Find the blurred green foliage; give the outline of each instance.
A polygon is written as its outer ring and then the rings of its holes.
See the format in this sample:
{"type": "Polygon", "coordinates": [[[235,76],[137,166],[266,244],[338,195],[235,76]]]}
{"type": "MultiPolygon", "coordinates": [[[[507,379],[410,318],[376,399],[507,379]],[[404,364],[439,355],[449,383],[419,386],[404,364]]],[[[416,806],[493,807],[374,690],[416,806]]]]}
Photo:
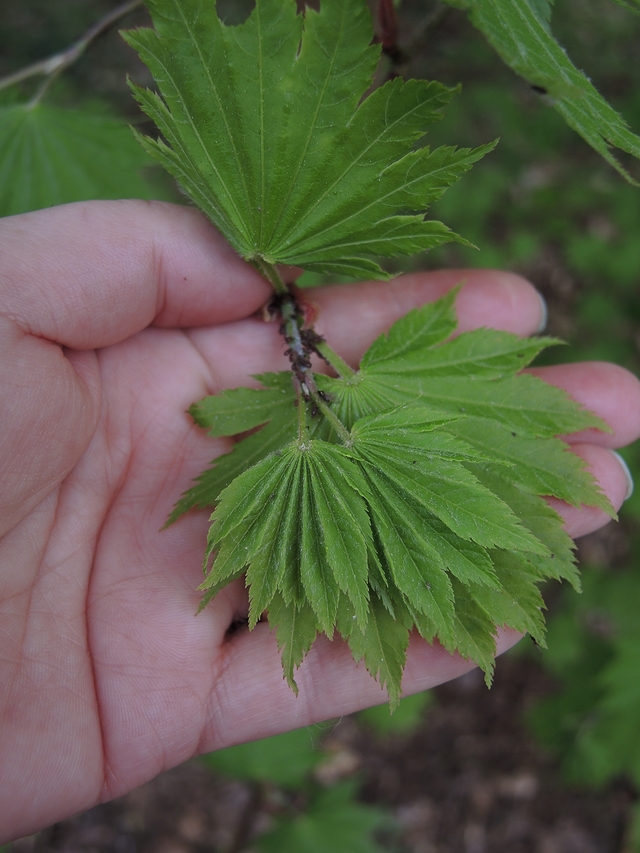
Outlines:
{"type": "MultiPolygon", "coordinates": [[[[330,725],[311,726],[252,743],[239,745],[203,756],[200,761],[214,771],[248,783],[253,787],[252,803],[254,813],[261,809],[270,814],[271,827],[265,832],[259,833],[253,842],[254,846],[265,853],[334,853],[339,850],[354,853],[383,853],[383,848],[376,840],[376,831],[384,829],[393,835],[394,823],[389,813],[382,808],[364,805],[357,801],[358,778],[337,779],[330,784],[320,781],[313,771],[325,762],[331,762],[332,753],[324,748],[323,736],[331,729],[330,725]]],[[[248,841],[256,831],[251,825],[238,827],[248,841]]]]}
{"type": "MultiPolygon", "coordinates": [[[[537,704],[529,713],[529,725],[541,742],[559,756],[566,778],[574,784],[599,787],[625,774],[640,789],[640,730],[637,725],[640,714],[640,622],[637,617],[637,604],[640,599],[640,574],[636,562],[638,551],[636,546],[634,565],[619,573],[605,568],[590,567],[584,571],[584,591],[581,597],[564,595],[549,625],[549,648],[543,653],[545,663],[558,681],[557,691],[537,704]]],[[[636,807],[632,837],[636,849],[640,849],[640,808],[636,807]]]]}
{"type": "MultiPolygon", "coordinates": [[[[80,200],[130,198],[178,200],[178,193],[165,176],[140,149],[129,129],[129,123],[140,124],[140,116],[125,88],[126,73],[145,74],[120,37],[116,26],[109,29],[74,62],[46,86],[47,78],[42,75],[30,76],[7,88],[0,87],[0,217],[80,200]]],[[[0,8],[0,80],[34,63],[66,50],[94,23],[114,8],[113,4],[94,0],[90,3],[62,0],[53,4],[35,0],[19,4],[3,4],[0,8]]],[[[123,18],[123,23],[141,22],[145,15],[140,10],[123,18]]]]}
{"type": "Polygon", "coordinates": [[[152,165],[124,123],[109,115],[82,110],[61,109],[41,102],[33,108],[18,104],[0,109],[0,217],[64,203],[99,198],[107,199],[130,198],[158,198],[158,189],[141,174],[143,169],[152,165]]]}
{"type": "Polygon", "coordinates": [[[358,713],[358,720],[381,736],[395,734],[400,735],[409,733],[424,721],[426,712],[434,700],[431,692],[426,691],[403,698],[391,715],[388,703],[369,708],[358,713]]]}
{"type": "Polygon", "coordinates": [[[302,787],[315,767],[325,757],[319,742],[320,727],[311,726],[254,742],[237,745],[203,756],[201,760],[210,768],[238,779],[254,781],[270,781],[280,786],[293,788],[302,787]]]}
{"type": "Polygon", "coordinates": [[[319,792],[304,811],[294,817],[282,817],[277,820],[275,828],[258,840],[257,846],[264,853],[335,853],[342,850],[351,853],[381,853],[389,847],[382,848],[373,838],[374,831],[389,825],[390,819],[382,810],[359,804],[354,799],[355,790],[352,782],[344,782],[319,792]]]}

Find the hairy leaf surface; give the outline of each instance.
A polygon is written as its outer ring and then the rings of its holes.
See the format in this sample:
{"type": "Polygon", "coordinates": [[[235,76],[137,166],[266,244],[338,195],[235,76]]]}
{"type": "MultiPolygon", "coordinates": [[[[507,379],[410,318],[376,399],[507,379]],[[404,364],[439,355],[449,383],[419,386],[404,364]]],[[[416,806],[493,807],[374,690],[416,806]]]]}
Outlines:
{"type": "Polygon", "coordinates": [[[584,465],[557,435],[590,427],[608,428],[561,391],[520,370],[552,339],[523,340],[507,333],[484,329],[455,336],[454,292],[408,314],[371,345],[358,372],[343,379],[315,375],[333,412],[344,424],[342,432],[319,416],[302,418],[286,373],[259,376],[265,390],[237,389],[206,400],[191,408],[197,423],[216,435],[269,422],[219,461],[175,508],[174,517],[190,506],[214,505],[206,561],[205,595],[211,596],[230,580],[246,573],[252,626],[266,609],[280,645],[286,679],[295,687],[294,674],[320,630],[331,638],[336,630],[387,690],[393,707],[399,701],[402,673],[410,629],[476,661],[491,680],[496,626],[507,625],[544,641],[543,603],[537,585],[546,578],[565,579],[579,589],[572,541],[563,530],[561,518],[542,496],[555,496],[574,505],[589,504],[615,514],[584,465]],[[221,476],[237,454],[238,477],[223,488],[221,476]]]}
{"type": "Polygon", "coordinates": [[[371,361],[365,353],[358,375],[347,381],[322,377],[317,378],[323,390],[333,397],[336,413],[352,427],[351,413],[357,413],[357,417],[413,402],[419,398],[442,411],[460,416],[481,418],[496,422],[519,435],[533,437],[549,437],[594,427],[605,431],[609,429],[604,422],[574,402],[562,391],[529,374],[516,374],[536,356],[542,347],[558,342],[549,338],[525,340],[509,333],[484,329],[463,333],[454,339],[440,343],[450,332],[448,321],[441,316],[446,313],[448,303],[441,300],[412,311],[392,326],[391,330],[373,343],[370,349],[375,355],[371,361]],[[422,346],[417,330],[420,323],[437,324],[433,342],[427,334],[422,346]],[[394,341],[401,341],[405,332],[409,341],[417,340],[404,351],[394,341]],[[483,352],[477,363],[469,354],[475,350],[483,352]]]}
{"type": "Polygon", "coordinates": [[[319,13],[310,8],[298,16],[294,0],[259,0],[249,18],[239,26],[226,26],[217,16],[214,0],[146,0],[156,29],[142,29],[124,34],[153,73],[160,94],[132,85],[140,105],[156,124],[163,138],[138,137],[144,148],[170,172],[243,257],[257,264],[291,263],[305,269],[361,277],[387,277],[372,257],[402,255],[426,250],[457,237],[444,224],[424,220],[426,208],[493,146],[465,149],[419,147],[429,124],[440,118],[454,91],[434,82],[395,79],[368,95],[381,48],[372,44],[372,24],[364,0],[323,0],[319,13]]]}
{"type": "Polygon", "coordinates": [[[197,424],[206,429],[211,436],[228,436],[243,432],[271,421],[281,409],[294,401],[293,389],[288,375],[273,374],[256,377],[266,386],[264,392],[257,394],[253,389],[243,388],[230,389],[219,394],[207,397],[190,407],[189,412],[197,424]]]}

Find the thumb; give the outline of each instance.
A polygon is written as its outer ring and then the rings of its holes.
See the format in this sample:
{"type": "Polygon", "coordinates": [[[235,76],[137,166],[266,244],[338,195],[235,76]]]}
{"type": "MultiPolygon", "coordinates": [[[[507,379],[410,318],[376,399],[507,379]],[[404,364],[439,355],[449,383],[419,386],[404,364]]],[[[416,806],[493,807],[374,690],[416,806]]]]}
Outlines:
{"type": "Polygon", "coordinates": [[[126,201],[78,203],[0,220],[0,421],[3,427],[0,437],[0,536],[13,527],[66,477],[86,448],[94,432],[100,411],[100,386],[96,348],[118,343],[153,323],[163,326],[194,326],[225,322],[252,314],[269,296],[270,285],[251,267],[240,259],[202,215],[192,209],[168,204],[126,201]]]}

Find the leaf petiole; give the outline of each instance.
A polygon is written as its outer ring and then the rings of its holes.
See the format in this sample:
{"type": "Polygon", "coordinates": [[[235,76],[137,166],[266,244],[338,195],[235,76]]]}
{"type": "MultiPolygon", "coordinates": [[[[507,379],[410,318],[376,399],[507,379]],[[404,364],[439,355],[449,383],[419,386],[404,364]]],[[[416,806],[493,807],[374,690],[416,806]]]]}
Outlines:
{"type": "Polygon", "coordinates": [[[353,442],[353,438],[350,432],[332,410],[324,398],[321,391],[314,389],[310,395],[313,402],[333,427],[343,443],[347,446],[351,446],[353,442]]]}
{"type": "Polygon", "coordinates": [[[292,377],[296,398],[295,402],[298,412],[298,437],[299,443],[302,447],[306,442],[308,429],[309,429],[307,418],[307,401],[301,387],[301,383],[295,375],[292,377]]]}
{"type": "Polygon", "coordinates": [[[329,365],[335,369],[341,379],[350,380],[356,376],[356,372],[330,347],[324,339],[320,339],[314,343],[314,349],[329,365]]]}
{"type": "Polygon", "coordinates": [[[251,264],[269,281],[278,295],[283,296],[289,294],[289,289],[281,277],[276,267],[259,257],[251,259],[251,264]]]}

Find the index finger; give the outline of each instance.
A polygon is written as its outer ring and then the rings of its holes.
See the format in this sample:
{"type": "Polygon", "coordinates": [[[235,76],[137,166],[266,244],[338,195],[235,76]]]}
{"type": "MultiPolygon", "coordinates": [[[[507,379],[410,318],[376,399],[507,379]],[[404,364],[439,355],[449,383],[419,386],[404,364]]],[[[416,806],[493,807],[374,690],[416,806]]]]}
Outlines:
{"type": "Polygon", "coordinates": [[[308,298],[319,306],[317,328],[348,362],[355,366],[374,339],[412,309],[436,300],[458,285],[462,285],[456,299],[456,312],[458,319],[458,331],[466,331],[484,326],[526,336],[541,331],[546,319],[546,308],[540,295],[530,282],[515,273],[486,269],[446,269],[402,275],[389,282],[372,282],[350,285],[337,285],[308,292],[308,298]]]}
{"type": "Polygon", "coordinates": [[[163,326],[191,326],[222,323],[250,315],[268,299],[271,289],[264,278],[236,254],[202,214],[190,208],[163,203],[130,200],[77,203],[6,218],[0,221],[0,312],[9,316],[22,332],[49,339],[74,349],[92,349],[118,343],[152,323],[163,326]]]}
{"type": "MultiPolygon", "coordinates": [[[[458,285],[463,284],[455,300],[459,332],[485,326],[505,330],[524,336],[540,331],[547,313],[543,301],[533,285],[516,274],[488,269],[463,269],[430,271],[403,275],[389,282],[368,282],[327,286],[303,292],[303,297],[311,306],[316,316],[314,327],[352,368],[356,366],[372,341],[412,309],[436,300],[458,285]]],[[[284,354],[286,346],[276,323],[265,323],[256,317],[213,330],[197,329],[189,334],[212,371],[208,392],[212,393],[246,384],[253,375],[266,371],[288,370],[289,363],[284,354]],[[220,376],[214,366],[225,364],[224,376],[220,376]],[[235,353],[232,362],[226,356],[231,350],[235,353]]]]}

